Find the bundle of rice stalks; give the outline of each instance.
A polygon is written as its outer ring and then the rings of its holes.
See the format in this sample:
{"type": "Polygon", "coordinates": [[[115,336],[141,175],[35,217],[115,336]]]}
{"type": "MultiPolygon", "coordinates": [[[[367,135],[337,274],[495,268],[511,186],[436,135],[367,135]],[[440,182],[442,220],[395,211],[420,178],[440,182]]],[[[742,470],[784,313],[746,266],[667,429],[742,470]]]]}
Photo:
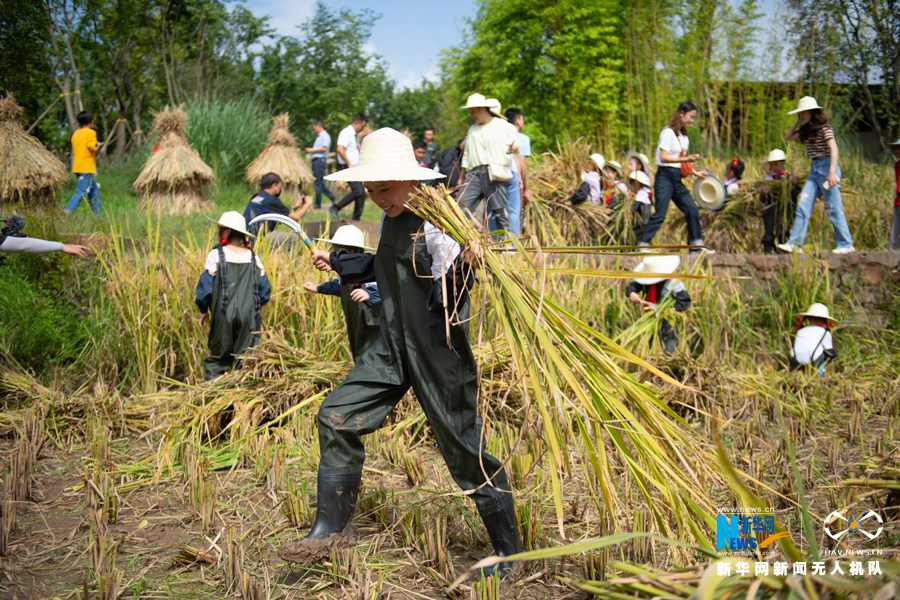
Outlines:
{"type": "Polygon", "coordinates": [[[66,183],[67,175],[65,166],[34,137],[27,134],[19,122],[24,112],[12,94],[7,94],[6,98],[0,99],[0,203],[25,202],[52,202],[54,193],[66,183]]]}
{"type": "Polygon", "coordinates": [[[154,130],[160,134],[154,150],[133,186],[139,197],[139,209],[172,214],[186,214],[211,210],[215,206],[203,195],[203,186],[214,178],[213,171],[189,144],[185,136],[187,125],[187,115],[181,108],[167,109],[157,114],[154,120],[154,130]]]}
{"type": "Polygon", "coordinates": [[[263,151],[247,168],[247,178],[253,185],[258,185],[260,180],[266,173],[277,173],[282,179],[285,193],[290,197],[300,194],[302,186],[312,186],[314,182],[314,177],[311,169],[295,144],[295,139],[289,129],[289,113],[284,113],[273,118],[273,126],[269,134],[269,144],[263,151]]]}
{"type": "MultiPolygon", "coordinates": [[[[715,475],[708,455],[702,454],[702,441],[671,410],[655,389],[637,380],[620,366],[619,360],[630,361],[676,386],[681,385],[573,315],[546,293],[546,277],[579,274],[620,278],[631,276],[630,272],[555,270],[533,265],[520,245],[521,258],[494,251],[485,252],[483,262],[484,282],[481,287],[491,310],[473,318],[489,330],[473,334],[484,339],[505,339],[519,390],[527,406],[535,408],[543,421],[559,528],[562,535],[563,505],[561,475],[570,463],[565,440],[580,435],[594,464],[603,503],[610,515],[619,501],[607,456],[616,452],[647,503],[659,532],[678,532],[680,539],[693,538],[706,546],[711,503],[705,492],[715,475]]],[[[476,240],[488,248],[491,242],[479,233],[443,186],[420,189],[410,203],[411,208],[465,246],[476,240]]],[[[448,307],[448,319],[455,318],[454,307],[448,307]]],[[[495,245],[493,249],[506,250],[505,246],[495,245]]]]}

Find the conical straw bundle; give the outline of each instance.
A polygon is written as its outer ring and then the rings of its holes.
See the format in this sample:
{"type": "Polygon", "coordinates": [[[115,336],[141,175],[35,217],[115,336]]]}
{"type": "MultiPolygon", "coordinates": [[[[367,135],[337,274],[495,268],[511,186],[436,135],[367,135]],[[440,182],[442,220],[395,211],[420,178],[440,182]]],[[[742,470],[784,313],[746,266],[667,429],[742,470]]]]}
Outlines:
{"type": "Polygon", "coordinates": [[[0,202],[7,203],[24,201],[33,202],[52,202],[54,192],[66,184],[67,176],[66,168],[60,160],[44,147],[38,139],[26,133],[19,121],[23,114],[23,110],[16,102],[15,97],[11,94],[7,94],[6,98],[0,99],[0,202]]]}
{"type": "Polygon", "coordinates": [[[161,133],[154,150],[133,186],[139,197],[139,209],[172,214],[185,214],[211,210],[214,205],[203,195],[203,186],[214,178],[213,171],[189,144],[184,134],[187,127],[187,115],[182,109],[170,109],[157,114],[154,120],[154,131],[161,133]]]}
{"type": "Polygon", "coordinates": [[[268,173],[274,173],[280,176],[284,184],[283,192],[289,197],[300,194],[302,186],[312,186],[314,182],[314,177],[311,169],[295,144],[295,139],[289,129],[289,117],[288,112],[273,118],[273,126],[269,136],[269,145],[247,168],[247,179],[257,186],[263,176],[268,173]]]}

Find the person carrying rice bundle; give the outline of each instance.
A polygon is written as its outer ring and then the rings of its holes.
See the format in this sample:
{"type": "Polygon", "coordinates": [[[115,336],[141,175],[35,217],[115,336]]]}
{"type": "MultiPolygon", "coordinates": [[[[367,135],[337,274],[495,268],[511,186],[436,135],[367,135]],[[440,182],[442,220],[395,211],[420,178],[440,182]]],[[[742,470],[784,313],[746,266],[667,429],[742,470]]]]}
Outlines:
{"type": "Polygon", "coordinates": [[[582,182],[579,187],[569,200],[563,203],[570,208],[589,200],[595,204],[600,204],[603,187],[602,176],[606,163],[603,156],[595,153],[590,155],[589,159],[585,162],[585,172],[582,173],[582,182]]]}
{"type": "MultiPolygon", "coordinates": [[[[312,259],[319,270],[335,269],[344,283],[351,284],[376,280],[383,299],[382,344],[388,352],[379,365],[369,363],[372,351],[323,402],[318,414],[320,452],[315,523],[304,540],[282,546],[278,555],[285,561],[304,562],[325,558],[340,540],[355,511],[366,451],[361,436],[376,431],[411,387],[434,432],[440,451],[454,480],[476,504],[498,557],[510,556],[522,549],[517,530],[514,502],[504,468],[498,460],[486,452],[477,405],[479,392],[478,369],[468,339],[468,290],[474,283],[473,262],[482,249],[478,246],[463,251],[458,243],[405,206],[421,180],[440,178],[440,173],[417,166],[409,139],[391,128],[380,129],[369,136],[363,146],[358,167],[333,174],[327,178],[363,182],[374,203],[384,211],[380,241],[375,255],[316,250],[312,259]],[[444,309],[444,293],[448,304],[458,311],[460,320],[449,324],[444,309]]],[[[513,565],[503,562],[482,570],[484,576],[508,577],[513,565]]]]}
{"type": "Polygon", "coordinates": [[[790,369],[794,370],[804,367],[817,371],[819,376],[824,375],[825,363],[837,357],[833,341],[831,330],[838,321],[830,316],[828,308],[820,303],[814,303],[805,311],[796,315],[797,324],[795,337],[790,354],[790,369]]]}
{"type": "MultiPolygon", "coordinates": [[[[646,310],[656,310],[658,305],[666,299],[671,297],[674,301],[674,309],[678,312],[685,312],[691,305],[691,298],[684,285],[680,280],[658,276],[646,278],[636,277],[633,282],[626,287],[625,294],[631,302],[645,305],[646,310]]],[[[680,265],[680,256],[670,255],[668,256],[650,256],[642,260],[632,272],[636,273],[673,274],[680,265]]],[[[662,319],[660,325],[660,337],[666,354],[674,354],[678,341],[677,327],[670,324],[666,319],[662,319]]]]}
{"type": "Polygon", "coordinates": [[[783,150],[773,149],[765,160],[761,162],[769,171],[768,175],[764,178],[764,182],[780,182],[780,185],[773,183],[763,184],[760,190],[760,201],[763,207],[762,214],[765,235],[762,239],[764,254],[774,254],[777,245],[784,244],[791,228],[790,223],[790,218],[794,211],[800,191],[798,182],[800,176],[785,170],[786,156],[783,150]]]}

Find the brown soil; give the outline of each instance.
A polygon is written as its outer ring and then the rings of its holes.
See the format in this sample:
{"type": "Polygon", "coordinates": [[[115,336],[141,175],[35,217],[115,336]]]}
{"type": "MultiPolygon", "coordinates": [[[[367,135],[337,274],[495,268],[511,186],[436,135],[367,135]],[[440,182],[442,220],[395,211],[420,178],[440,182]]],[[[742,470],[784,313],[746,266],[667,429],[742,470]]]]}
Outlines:
{"type": "Polygon", "coordinates": [[[333,550],[337,550],[352,547],[354,538],[345,531],[323,539],[309,539],[305,538],[297,542],[289,542],[283,545],[278,551],[277,556],[287,562],[310,566],[318,563],[330,557],[333,550]]]}

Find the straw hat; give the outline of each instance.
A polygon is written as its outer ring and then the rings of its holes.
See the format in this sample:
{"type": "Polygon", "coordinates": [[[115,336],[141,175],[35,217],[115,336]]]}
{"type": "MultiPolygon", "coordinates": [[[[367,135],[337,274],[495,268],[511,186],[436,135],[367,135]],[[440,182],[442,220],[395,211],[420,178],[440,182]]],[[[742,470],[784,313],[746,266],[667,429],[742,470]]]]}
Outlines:
{"type": "Polygon", "coordinates": [[[783,151],[779,149],[775,149],[770,152],[766,160],[760,162],[760,164],[767,164],[773,162],[784,161],[787,159],[786,155],[783,151]]]}
{"type": "Polygon", "coordinates": [[[646,187],[651,187],[652,185],[648,175],[642,171],[634,171],[629,174],[629,179],[634,180],[640,183],[646,187]]]}
{"type": "Polygon", "coordinates": [[[715,211],[721,209],[725,202],[726,193],[726,189],[723,183],[715,176],[707,173],[706,177],[698,178],[694,181],[692,192],[695,200],[698,205],[703,208],[710,211],[715,211]]]}
{"type": "Polygon", "coordinates": [[[606,162],[606,166],[609,167],[613,168],[619,175],[623,176],[624,174],[622,166],[617,162],[611,160],[606,162]]]}
{"type": "Polygon", "coordinates": [[[788,114],[795,114],[800,112],[812,110],[817,109],[824,109],[824,107],[819,106],[815,98],[808,96],[801,98],[798,104],[798,108],[794,110],[787,113],[788,114]]]}
{"type": "Polygon", "coordinates": [[[220,227],[226,228],[243,234],[253,239],[257,237],[248,231],[245,219],[243,215],[235,211],[229,211],[224,213],[223,213],[219,220],[215,220],[211,219],[207,216],[206,218],[220,227]]]}
{"type": "Polygon", "coordinates": [[[630,158],[634,158],[643,165],[643,171],[649,175],[650,171],[649,159],[645,154],[637,152],[633,150],[629,150],[626,154],[626,163],[630,158]]]}
{"type": "Polygon", "coordinates": [[[354,225],[344,225],[337,229],[332,239],[322,238],[315,238],[315,241],[333,244],[346,247],[359,248],[369,250],[375,250],[365,245],[365,237],[363,231],[354,225]]]}
{"type": "MultiPolygon", "coordinates": [[[[676,255],[666,255],[664,256],[649,256],[645,258],[634,268],[632,272],[637,273],[649,273],[672,274],[677,270],[682,259],[676,255]]],[[[635,282],[644,285],[652,285],[663,281],[666,277],[655,277],[653,278],[635,278],[635,282]]]]}
{"type": "Polygon", "coordinates": [[[603,156],[595,153],[590,155],[591,160],[592,160],[601,172],[605,168],[606,162],[603,156]]]}
{"type": "Polygon", "coordinates": [[[442,179],[446,176],[431,169],[418,166],[414,154],[411,141],[407,136],[391,128],[381,128],[367,137],[366,142],[361,148],[358,166],[350,168],[327,175],[325,179],[330,181],[361,182],[372,181],[416,181],[442,179]]]}
{"type": "Polygon", "coordinates": [[[900,138],[898,138],[898,140],[889,144],[891,146],[896,146],[900,145],[900,138]]]}
{"type": "Polygon", "coordinates": [[[482,94],[478,93],[474,93],[467,98],[467,101],[465,106],[458,108],[463,109],[482,107],[489,108],[490,105],[488,100],[482,94]]]}
{"type": "Polygon", "coordinates": [[[830,316],[828,308],[823,304],[819,303],[815,303],[810,305],[807,311],[796,314],[795,316],[800,318],[807,317],[815,317],[823,319],[833,323],[838,323],[839,321],[830,316]]]}
{"type": "Polygon", "coordinates": [[[488,105],[488,110],[496,117],[503,119],[505,121],[509,121],[502,112],[500,101],[496,99],[487,99],[488,105]]]}

